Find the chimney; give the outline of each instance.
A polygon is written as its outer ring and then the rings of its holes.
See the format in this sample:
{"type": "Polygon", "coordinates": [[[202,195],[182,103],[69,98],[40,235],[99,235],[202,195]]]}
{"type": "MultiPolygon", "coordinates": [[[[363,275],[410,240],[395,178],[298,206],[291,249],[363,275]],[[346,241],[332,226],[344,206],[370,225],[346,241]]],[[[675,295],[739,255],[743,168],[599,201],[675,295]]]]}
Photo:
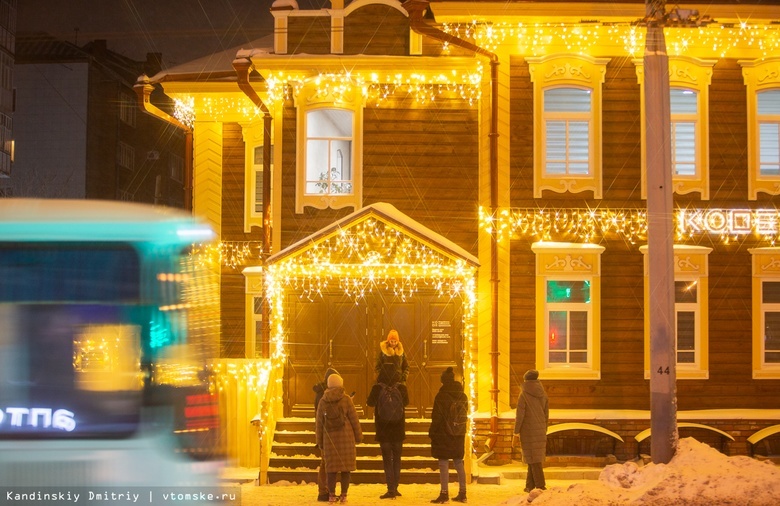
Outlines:
{"type": "Polygon", "coordinates": [[[158,52],[146,53],[146,60],[144,64],[144,73],[148,76],[154,76],[162,70],[162,53],[158,52]]]}

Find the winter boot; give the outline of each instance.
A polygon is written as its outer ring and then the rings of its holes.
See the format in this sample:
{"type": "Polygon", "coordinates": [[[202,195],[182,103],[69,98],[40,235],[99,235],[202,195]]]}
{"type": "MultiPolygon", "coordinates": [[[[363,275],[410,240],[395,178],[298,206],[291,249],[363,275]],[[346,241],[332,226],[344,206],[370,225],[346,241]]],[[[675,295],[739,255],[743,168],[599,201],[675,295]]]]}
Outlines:
{"type": "Polygon", "coordinates": [[[339,502],[344,503],[348,502],[347,501],[347,495],[345,494],[341,494],[339,497],[339,502]]]}
{"type": "Polygon", "coordinates": [[[453,501],[462,503],[466,503],[467,501],[466,491],[459,491],[459,492],[457,496],[453,498],[453,501]]]}
{"type": "Polygon", "coordinates": [[[439,496],[435,499],[430,501],[432,502],[431,503],[437,504],[441,504],[448,503],[449,499],[448,492],[441,492],[439,496]]]}
{"type": "Polygon", "coordinates": [[[339,498],[339,497],[333,494],[329,494],[328,502],[330,503],[334,503],[338,502],[339,498]]]}
{"type": "Polygon", "coordinates": [[[318,502],[328,502],[329,500],[329,496],[328,492],[322,492],[324,493],[319,493],[317,499],[318,502]]]}
{"type": "Polygon", "coordinates": [[[387,492],[379,496],[380,499],[395,499],[396,495],[394,494],[392,490],[388,490],[387,492]]]}

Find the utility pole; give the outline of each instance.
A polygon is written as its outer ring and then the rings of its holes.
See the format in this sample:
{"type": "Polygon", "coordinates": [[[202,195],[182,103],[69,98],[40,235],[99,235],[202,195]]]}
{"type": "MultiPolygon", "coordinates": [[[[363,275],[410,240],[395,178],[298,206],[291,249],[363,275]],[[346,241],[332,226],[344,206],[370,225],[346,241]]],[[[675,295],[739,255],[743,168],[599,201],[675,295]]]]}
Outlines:
{"type": "Polygon", "coordinates": [[[648,254],[650,351],[651,454],[653,463],[669,463],[676,451],[678,436],[676,418],[676,340],[673,253],[673,207],[670,118],[670,94],[668,60],[663,30],[665,22],[665,0],[646,0],[647,36],[644,56],[647,172],[648,254]]]}

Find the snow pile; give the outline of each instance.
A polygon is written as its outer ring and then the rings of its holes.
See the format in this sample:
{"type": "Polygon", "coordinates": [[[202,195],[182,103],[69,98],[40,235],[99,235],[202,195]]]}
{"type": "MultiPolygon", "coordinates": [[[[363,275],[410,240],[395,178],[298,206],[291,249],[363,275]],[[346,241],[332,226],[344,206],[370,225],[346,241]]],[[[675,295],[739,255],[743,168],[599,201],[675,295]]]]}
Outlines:
{"type": "Polygon", "coordinates": [[[602,472],[598,481],[576,483],[566,487],[552,487],[545,492],[535,491],[528,496],[515,497],[503,503],[507,505],[527,504],[529,498],[534,505],[560,506],[565,505],[594,506],[598,505],[707,506],[719,505],[774,506],[780,505],[780,468],[770,462],[763,462],[744,456],[728,457],[707,445],[692,438],[680,439],[677,452],[669,464],[651,464],[641,467],[632,462],[607,466],[602,472]]]}

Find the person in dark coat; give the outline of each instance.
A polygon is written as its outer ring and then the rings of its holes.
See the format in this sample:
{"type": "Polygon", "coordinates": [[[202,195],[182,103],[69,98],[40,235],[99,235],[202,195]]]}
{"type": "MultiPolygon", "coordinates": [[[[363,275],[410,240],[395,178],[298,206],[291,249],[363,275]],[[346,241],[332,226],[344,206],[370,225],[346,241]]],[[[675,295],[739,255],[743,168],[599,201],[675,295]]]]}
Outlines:
{"type": "MultiPolygon", "coordinates": [[[[400,479],[402,444],[405,438],[405,413],[401,416],[400,420],[394,421],[382,419],[381,415],[375,409],[374,420],[376,433],[375,438],[380,445],[387,487],[387,492],[379,497],[382,499],[391,499],[402,495],[397,491],[400,479]]],[[[400,372],[393,363],[385,363],[380,371],[377,381],[370,392],[367,401],[368,406],[375,407],[384,387],[396,385],[402,398],[403,407],[409,404],[408,390],[405,385],[399,383],[400,377],[400,372]]]]}
{"type": "MultiPolygon", "coordinates": [[[[329,498],[327,483],[326,468],[324,456],[321,451],[321,461],[318,470],[318,479],[317,483],[318,487],[318,496],[317,500],[320,502],[327,502],[329,498]]],[[[312,389],[315,393],[314,407],[315,417],[315,421],[318,405],[327,387],[327,382],[330,375],[339,373],[333,368],[328,368],[324,376],[324,380],[314,385],[312,389]]]]}
{"type": "Polygon", "coordinates": [[[347,494],[350,482],[350,473],[356,469],[356,444],[362,442],[362,431],[357,413],[351,397],[345,393],[342,376],[334,373],[328,377],[328,388],[324,393],[318,406],[316,420],[316,437],[317,443],[325,458],[329,496],[329,502],[346,502],[347,494]],[[345,419],[343,425],[334,429],[328,429],[325,424],[325,413],[331,410],[341,410],[345,419]],[[341,496],[336,496],[335,492],[337,476],[341,472],[341,496]]]}
{"type": "Polygon", "coordinates": [[[537,370],[529,370],[524,374],[524,378],[517,404],[516,413],[516,419],[514,431],[515,437],[520,439],[523,459],[528,465],[525,492],[529,492],[535,488],[546,489],[543,465],[546,455],[547,433],[547,427],[549,419],[549,406],[547,394],[538,378],[539,374],[537,370]]]}
{"type": "Polygon", "coordinates": [[[393,363],[400,372],[400,383],[406,384],[409,372],[409,365],[397,330],[390,330],[386,339],[380,343],[380,348],[375,365],[375,373],[379,374],[384,363],[393,363]]]}
{"type": "Polygon", "coordinates": [[[465,446],[465,435],[457,436],[448,434],[445,428],[445,418],[453,402],[460,400],[469,401],[463,390],[463,385],[456,381],[452,367],[448,367],[441,375],[442,385],[434,400],[429,436],[431,440],[431,455],[439,461],[441,491],[439,496],[430,502],[438,504],[449,502],[449,461],[452,460],[458,475],[459,487],[459,494],[452,500],[463,503],[467,502],[466,493],[466,477],[464,464],[465,446]]]}

